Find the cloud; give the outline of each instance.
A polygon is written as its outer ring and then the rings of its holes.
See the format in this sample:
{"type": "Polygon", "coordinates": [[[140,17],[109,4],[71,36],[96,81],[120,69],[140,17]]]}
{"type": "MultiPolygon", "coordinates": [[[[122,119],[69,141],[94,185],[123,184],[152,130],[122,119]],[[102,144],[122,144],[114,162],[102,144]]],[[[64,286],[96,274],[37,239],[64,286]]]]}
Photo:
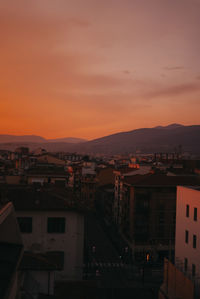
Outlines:
{"type": "Polygon", "coordinates": [[[162,69],[168,70],[166,71],[171,71],[182,70],[186,68],[182,66],[174,66],[172,67],[165,67],[162,69]]]}
{"type": "Polygon", "coordinates": [[[128,70],[124,70],[123,73],[129,75],[131,72],[128,70]]]}
{"type": "Polygon", "coordinates": [[[173,86],[171,86],[165,88],[161,88],[151,92],[148,93],[144,96],[148,99],[159,98],[161,99],[167,97],[176,97],[188,94],[191,94],[196,92],[200,92],[200,84],[190,83],[186,84],[182,84],[173,86]]]}

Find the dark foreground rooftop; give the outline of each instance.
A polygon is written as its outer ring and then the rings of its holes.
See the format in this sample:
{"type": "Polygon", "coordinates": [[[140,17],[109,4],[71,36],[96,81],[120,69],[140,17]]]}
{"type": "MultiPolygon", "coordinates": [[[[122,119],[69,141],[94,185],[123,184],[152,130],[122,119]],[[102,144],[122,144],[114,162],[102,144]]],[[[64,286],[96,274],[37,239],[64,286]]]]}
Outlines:
{"type": "Polygon", "coordinates": [[[21,256],[23,248],[23,246],[21,245],[16,244],[4,243],[0,242],[0,298],[2,299],[7,298],[7,295],[9,291],[9,288],[12,282],[13,276],[15,272],[20,261],[21,256]]]}
{"type": "Polygon", "coordinates": [[[82,213],[86,213],[86,209],[80,201],[70,192],[65,191],[61,192],[55,188],[49,189],[37,189],[32,187],[26,186],[20,188],[8,187],[6,189],[4,185],[4,196],[7,201],[11,201],[14,206],[16,211],[70,211],[82,213]]]}

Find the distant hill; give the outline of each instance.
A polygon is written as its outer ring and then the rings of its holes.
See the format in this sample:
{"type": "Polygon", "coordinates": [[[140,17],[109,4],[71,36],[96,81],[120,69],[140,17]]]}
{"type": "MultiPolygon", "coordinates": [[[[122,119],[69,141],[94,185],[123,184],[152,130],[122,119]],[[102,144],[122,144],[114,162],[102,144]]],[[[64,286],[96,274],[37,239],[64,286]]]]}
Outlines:
{"type": "Polygon", "coordinates": [[[177,150],[180,145],[184,151],[188,151],[192,153],[196,153],[200,154],[200,125],[186,126],[181,125],[177,124],[173,124],[165,127],[143,128],[131,131],[118,133],[97,139],[82,144],[81,150],[85,152],[100,153],[110,153],[114,154],[121,153],[129,153],[139,151],[145,153],[160,152],[158,151],[167,152],[177,150]]]}
{"type": "Polygon", "coordinates": [[[195,154],[200,154],[200,125],[185,126],[178,124],[172,124],[168,126],[160,126],[152,128],[143,128],[126,132],[117,133],[90,141],[85,142],[81,139],[71,138],[53,139],[48,140],[39,136],[16,136],[14,137],[33,138],[31,142],[27,141],[22,141],[14,142],[10,141],[2,142],[2,136],[10,136],[8,135],[0,135],[0,149],[14,150],[17,146],[27,146],[31,149],[39,148],[39,146],[49,151],[64,151],[84,153],[121,154],[128,153],[133,153],[137,151],[143,153],[166,152],[171,152],[177,150],[181,147],[184,152],[186,151],[195,154]],[[72,142],[73,139],[77,140],[78,143],[72,142]],[[71,139],[70,143],[64,141],[68,141],[71,139]]]}
{"type": "Polygon", "coordinates": [[[167,126],[159,126],[153,128],[155,129],[173,129],[177,128],[184,127],[183,125],[174,123],[175,124],[171,124],[167,126]]]}
{"type": "Polygon", "coordinates": [[[64,138],[51,139],[47,139],[43,137],[35,135],[24,135],[20,136],[14,135],[5,135],[1,134],[0,137],[0,143],[25,143],[36,143],[55,142],[62,142],[73,143],[77,143],[86,142],[87,140],[79,138],[70,137],[64,138]]]}
{"type": "Polygon", "coordinates": [[[35,135],[24,135],[20,136],[14,135],[6,135],[0,134],[0,143],[7,143],[24,142],[32,142],[39,143],[47,141],[45,139],[45,138],[35,135]]]}
{"type": "Polygon", "coordinates": [[[47,139],[47,142],[56,143],[54,142],[59,143],[57,142],[62,143],[66,142],[69,143],[74,143],[72,144],[80,143],[88,141],[87,140],[79,138],[69,137],[65,138],[61,138],[53,139],[47,139]]]}

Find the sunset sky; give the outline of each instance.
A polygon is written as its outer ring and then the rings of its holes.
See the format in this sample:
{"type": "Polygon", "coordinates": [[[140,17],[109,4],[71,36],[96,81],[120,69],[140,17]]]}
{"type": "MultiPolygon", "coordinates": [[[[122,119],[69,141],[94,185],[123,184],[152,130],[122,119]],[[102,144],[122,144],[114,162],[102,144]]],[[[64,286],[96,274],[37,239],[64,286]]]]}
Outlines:
{"type": "Polygon", "coordinates": [[[159,125],[167,125],[174,122],[188,125],[200,123],[200,0],[13,0],[0,0],[0,134],[36,134],[47,138],[66,137],[70,136],[91,139],[118,132],[131,130],[142,127],[151,127],[159,125]]]}

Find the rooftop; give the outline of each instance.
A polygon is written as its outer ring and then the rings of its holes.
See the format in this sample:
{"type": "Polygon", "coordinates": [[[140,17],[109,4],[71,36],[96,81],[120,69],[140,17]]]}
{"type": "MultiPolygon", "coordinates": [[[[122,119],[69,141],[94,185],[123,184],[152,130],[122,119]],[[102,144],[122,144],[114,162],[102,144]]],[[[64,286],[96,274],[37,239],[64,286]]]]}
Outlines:
{"type": "Polygon", "coordinates": [[[4,243],[0,242],[0,298],[5,299],[3,298],[7,298],[7,294],[13,275],[15,272],[18,264],[20,260],[23,247],[24,246],[16,244],[4,243]]]}
{"type": "Polygon", "coordinates": [[[187,186],[187,188],[197,191],[200,191],[200,186],[187,186]]]}
{"type": "Polygon", "coordinates": [[[162,186],[175,187],[179,185],[180,186],[195,186],[200,187],[200,177],[194,176],[170,176],[159,174],[161,175],[154,174],[151,174],[147,175],[135,175],[127,177],[124,178],[124,183],[135,186],[162,186]]]}
{"type": "Polygon", "coordinates": [[[67,176],[67,172],[64,168],[63,166],[59,167],[54,165],[54,164],[41,164],[36,167],[28,169],[27,171],[27,175],[30,176],[35,175],[39,176],[43,175],[60,176],[67,176]]]}
{"type": "Polygon", "coordinates": [[[86,211],[86,209],[78,200],[72,193],[66,191],[61,193],[55,189],[37,189],[30,187],[25,186],[20,188],[8,188],[4,191],[7,201],[11,201],[13,203],[15,210],[20,211],[72,211],[82,213],[86,211]]]}

